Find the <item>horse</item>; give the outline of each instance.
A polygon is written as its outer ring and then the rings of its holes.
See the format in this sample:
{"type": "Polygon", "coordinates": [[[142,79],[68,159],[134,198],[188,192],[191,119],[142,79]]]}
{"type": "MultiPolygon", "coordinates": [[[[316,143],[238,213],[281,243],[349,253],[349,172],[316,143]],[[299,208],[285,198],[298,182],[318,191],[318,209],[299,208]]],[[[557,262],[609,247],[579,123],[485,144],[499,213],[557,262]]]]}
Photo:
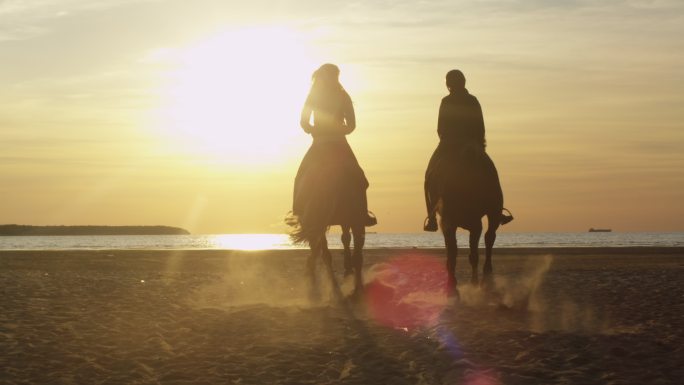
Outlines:
{"type": "Polygon", "coordinates": [[[308,244],[311,251],[306,263],[306,270],[311,286],[312,297],[317,297],[316,264],[319,258],[323,263],[333,287],[334,294],[339,300],[343,297],[335,276],[332,264],[332,255],[328,247],[326,235],[330,226],[341,225],[343,233],[342,238],[345,246],[344,257],[344,277],[354,275],[354,290],[351,297],[359,297],[363,291],[363,278],[362,274],[363,260],[363,249],[365,242],[365,216],[351,214],[359,212],[358,208],[363,207],[361,194],[350,186],[339,188],[339,181],[329,184],[321,183],[322,179],[316,177],[315,170],[310,176],[318,181],[319,190],[307,198],[305,207],[301,216],[288,219],[287,223],[294,227],[290,234],[291,239],[296,243],[308,244]],[[353,253],[350,246],[353,233],[353,253]]]}
{"type": "Polygon", "coordinates": [[[440,225],[445,243],[447,258],[447,289],[450,296],[459,296],[455,272],[458,249],[457,245],[456,232],[459,227],[469,231],[469,260],[471,267],[471,283],[475,285],[480,284],[485,288],[493,288],[492,250],[496,239],[496,232],[500,225],[510,222],[513,218],[509,211],[503,207],[503,195],[495,165],[484,149],[474,148],[466,148],[458,154],[445,156],[439,175],[439,193],[436,209],[440,216],[440,225]],[[489,221],[485,236],[485,260],[482,272],[482,281],[480,282],[478,273],[479,253],[478,245],[483,230],[482,219],[485,215],[489,221]]]}

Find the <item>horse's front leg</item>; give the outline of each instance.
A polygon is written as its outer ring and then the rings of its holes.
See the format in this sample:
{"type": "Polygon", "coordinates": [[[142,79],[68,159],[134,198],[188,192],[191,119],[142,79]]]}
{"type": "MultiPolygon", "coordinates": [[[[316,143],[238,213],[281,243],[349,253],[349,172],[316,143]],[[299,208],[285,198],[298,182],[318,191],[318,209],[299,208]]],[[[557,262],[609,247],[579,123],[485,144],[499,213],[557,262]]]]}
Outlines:
{"type": "Polygon", "coordinates": [[[469,248],[470,250],[469,259],[471,266],[471,284],[476,285],[479,283],[478,271],[479,259],[479,241],[481,236],[482,230],[482,225],[481,221],[472,225],[469,234],[469,248]]]}
{"type": "Polygon", "coordinates": [[[354,240],[354,251],[352,259],[355,278],[355,286],[353,295],[356,296],[363,294],[363,278],[362,274],[363,264],[363,248],[365,244],[365,225],[354,225],[352,229],[354,240]]]}
{"type": "Polygon", "coordinates": [[[320,241],[316,240],[311,240],[309,244],[311,251],[306,263],[306,273],[309,279],[309,294],[310,300],[315,301],[320,300],[320,293],[317,281],[316,270],[316,264],[317,260],[321,255],[321,246],[320,241]]]}
{"type": "Polygon", "coordinates": [[[485,243],[485,262],[483,268],[483,277],[482,286],[489,288],[493,287],[493,269],[492,256],[493,248],[496,238],[496,232],[499,226],[500,218],[496,215],[488,215],[488,227],[484,237],[485,243]]]}
{"type": "Polygon", "coordinates": [[[351,248],[351,240],[352,236],[350,232],[350,227],[346,225],[341,225],[342,232],[341,239],[343,245],[344,251],[344,276],[347,277],[353,273],[353,268],[351,248]]]}
{"type": "Polygon", "coordinates": [[[447,257],[447,262],[446,266],[447,270],[447,294],[451,297],[459,297],[457,286],[457,281],[455,272],[456,264],[457,250],[456,227],[446,226],[442,225],[442,230],[445,242],[447,257]]]}

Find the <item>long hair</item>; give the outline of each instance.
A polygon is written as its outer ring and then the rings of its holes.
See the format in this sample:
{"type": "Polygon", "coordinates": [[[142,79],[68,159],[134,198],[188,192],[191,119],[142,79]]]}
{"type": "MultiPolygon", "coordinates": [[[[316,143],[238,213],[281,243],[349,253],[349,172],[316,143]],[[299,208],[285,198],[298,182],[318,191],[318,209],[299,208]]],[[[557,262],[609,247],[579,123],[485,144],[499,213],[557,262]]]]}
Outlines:
{"type": "Polygon", "coordinates": [[[339,81],[340,69],[334,64],[327,63],[320,66],[312,75],[312,84],[307,101],[315,109],[328,109],[337,103],[342,96],[346,95],[346,91],[339,81]]]}

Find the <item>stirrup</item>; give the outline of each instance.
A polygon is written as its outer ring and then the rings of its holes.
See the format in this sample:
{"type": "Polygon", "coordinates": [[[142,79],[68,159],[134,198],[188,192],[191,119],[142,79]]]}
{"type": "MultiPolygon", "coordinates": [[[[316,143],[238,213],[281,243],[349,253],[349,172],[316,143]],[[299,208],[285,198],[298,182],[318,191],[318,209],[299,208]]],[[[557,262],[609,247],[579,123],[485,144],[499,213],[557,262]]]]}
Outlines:
{"type": "Polygon", "coordinates": [[[514,218],[512,214],[508,209],[504,208],[502,210],[500,223],[502,224],[500,225],[504,225],[511,222],[514,218]],[[503,211],[507,212],[507,214],[506,215],[503,211]]]}
{"type": "Polygon", "coordinates": [[[429,216],[425,219],[423,229],[425,231],[431,232],[435,232],[439,229],[438,228],[436,217],[429,217],[429,216]]]}
{"type": "Polygon", "coordinates": [[[377,223],[377,219],[373,212],[369,211],[368,211],[366,216],[365,225],[366,227],[370,227],[376,225],[377,223]]]}

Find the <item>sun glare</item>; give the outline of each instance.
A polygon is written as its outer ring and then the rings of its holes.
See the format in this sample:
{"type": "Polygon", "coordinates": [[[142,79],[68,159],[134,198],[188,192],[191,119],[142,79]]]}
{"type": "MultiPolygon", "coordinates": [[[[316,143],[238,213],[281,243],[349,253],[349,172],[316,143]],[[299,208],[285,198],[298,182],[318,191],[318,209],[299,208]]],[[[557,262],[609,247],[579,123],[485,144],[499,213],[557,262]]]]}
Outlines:
{"type": "Polygon", "coordinates": [[[279,249],[283,249],[291,247],[288,236],[284,234],[223,234],[212,236],[211,241],[213,247],[220,249],[245,250],[256,250],[279,249]]]}
{"type": "Polygon", "coordinates": [[[173,65],[164,94],[164,102],[159,118],[159,129],[185,153],[210,157],[213,161],[248,166],[272,166],[300,154],[308,143],[303,142],[298,126],[299,113],[309,87],[310,74],[317,65],[310,57],[310,52],[302,35],[288,28],[253,27],[225,31],[212,36],[173,55],[173,65]]]}

